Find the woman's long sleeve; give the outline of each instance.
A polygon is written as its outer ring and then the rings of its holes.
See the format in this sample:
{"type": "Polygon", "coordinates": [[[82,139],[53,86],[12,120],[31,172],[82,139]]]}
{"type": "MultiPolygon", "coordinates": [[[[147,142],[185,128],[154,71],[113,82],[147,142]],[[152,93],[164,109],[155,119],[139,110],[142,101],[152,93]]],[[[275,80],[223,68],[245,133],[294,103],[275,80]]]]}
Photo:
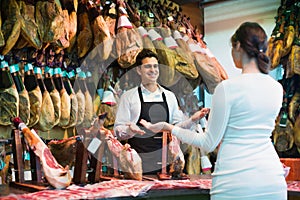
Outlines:
{"type": "Polygon", "coordinates": [[[180,140],[185,143],[187,143],[197,147],[202,148],[207,152],[213,151],[221,141],[226,129],[226,126],[229,118],[230,110],[230,105],[226,104],[226,94],[222,83],[216,87],[214,95],[212,97],[212,104],[209,116],[208,121],[207,127],[204,133],[202,132],[197,133],[197,132],[175,126],[172,131],[172,134],[176,136],[180,140]]]}

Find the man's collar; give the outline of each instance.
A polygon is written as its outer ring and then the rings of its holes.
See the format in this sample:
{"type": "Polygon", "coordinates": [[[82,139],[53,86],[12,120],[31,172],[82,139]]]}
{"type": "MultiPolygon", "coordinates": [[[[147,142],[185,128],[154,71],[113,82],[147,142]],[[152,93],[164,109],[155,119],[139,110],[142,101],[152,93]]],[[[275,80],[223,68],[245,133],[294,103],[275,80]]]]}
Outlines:
{"type": "MultiPolygon", "coordinates": [[[[143,93],[151,93],[147,88],[146,89],[142,83],[140,84],[141,90],[143,93]]],[[[154,92],[160,92],[161,93],[163,91],[161,86],[158,84],[157,83],[158,88],[159,89],[154,92]]]]}

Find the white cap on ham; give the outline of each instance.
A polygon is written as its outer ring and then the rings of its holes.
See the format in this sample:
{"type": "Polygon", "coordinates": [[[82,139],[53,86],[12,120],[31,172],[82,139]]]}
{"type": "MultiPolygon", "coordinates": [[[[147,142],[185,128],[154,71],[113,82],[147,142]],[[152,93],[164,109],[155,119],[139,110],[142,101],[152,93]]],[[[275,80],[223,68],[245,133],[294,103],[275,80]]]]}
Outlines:
{"type": "Polygon", "coordinates": [[[110,106],[116,105],[116,101],[114,95],[112,91],[106,90],[108,91],[104,91],[103,96],[102,104],[103,103],[104,103],[108,105],[112,105],[110,106]]]}
{"type": "Polygon", "coordinates": [[[203,170],[207,170],[211,169],[212,165],[208,157],[206,156],[201,156],[200,161],[201,159],[201,166],[203,170]]]}
{"type": "Polygon", "coordinates": [[[188,44],[191,51],[192,52],[205,53],[204,51],[200,46],[200,45],[193,43],[189,43],[191,44],[188,44]]]}
{"type": "Polygon", "coordinates": [[[131,23],[126,15],[123,15],[119,17],[117,28],[125,27],[126,28],[133,28],[132,24],[131,23]]]}
{"type": "Polygon", "coordinates": [[[173,49],[177,48],[178,46],[177,42],[176,42],[172,36],[171,36],[164,38],[164,42],[168,48],[173,49]]]}
{"type": "Polygon", "coordinates": [[[175,30],[173,33],[173,36],[175,40],[178,39],[182,39],[182,37],[179,31],[175,30]]]}
{"type": "Polygon", "coordinates": [[[158,40],[162,40],[163,39],[160,34],[155,31],[154,29],[150,29],[148,32],[150,37],[152,41],[158,40]]]}
{"type": "Polygon", "coordinates": [[[139,32],[142,37],[148,36],[149,35],[147,31],[143,26],[139,26],[138,29],[139,32]]]}
{"type": "Polygon", "coordinates": [[[205,49],[207,56],[211,58],[215,57],[212,53],[208,48],[205,48],[205,49]]]}
{"type": "Polygon", "coordinates": [[[183,39],[186,43],[189,39],[189,36],[187,35],[186,34],[183,38],[183,39]]]}

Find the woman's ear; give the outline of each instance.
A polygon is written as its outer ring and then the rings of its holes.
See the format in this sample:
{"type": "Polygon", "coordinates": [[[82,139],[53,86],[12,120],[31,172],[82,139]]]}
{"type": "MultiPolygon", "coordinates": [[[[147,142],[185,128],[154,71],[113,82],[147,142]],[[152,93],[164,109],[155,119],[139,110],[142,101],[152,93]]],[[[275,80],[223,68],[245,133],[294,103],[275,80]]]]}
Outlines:
{"type": "Polygon", "coordinates": [[[241,43],[238,41],[237,40],[236,45],[235,47],[238,52],[241,48],[241,43]]]}

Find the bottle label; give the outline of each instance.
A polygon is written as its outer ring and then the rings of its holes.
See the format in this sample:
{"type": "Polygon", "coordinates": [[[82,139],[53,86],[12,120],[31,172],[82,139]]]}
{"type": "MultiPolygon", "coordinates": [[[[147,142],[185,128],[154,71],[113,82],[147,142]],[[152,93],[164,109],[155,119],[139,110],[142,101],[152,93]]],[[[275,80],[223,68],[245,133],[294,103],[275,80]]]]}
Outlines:
{"type": "Polygon", "coordinates": [[[10,66],[10,73],[14,73],[19,71],[19,65],[18,64],[14,64],[10,66]]]}

